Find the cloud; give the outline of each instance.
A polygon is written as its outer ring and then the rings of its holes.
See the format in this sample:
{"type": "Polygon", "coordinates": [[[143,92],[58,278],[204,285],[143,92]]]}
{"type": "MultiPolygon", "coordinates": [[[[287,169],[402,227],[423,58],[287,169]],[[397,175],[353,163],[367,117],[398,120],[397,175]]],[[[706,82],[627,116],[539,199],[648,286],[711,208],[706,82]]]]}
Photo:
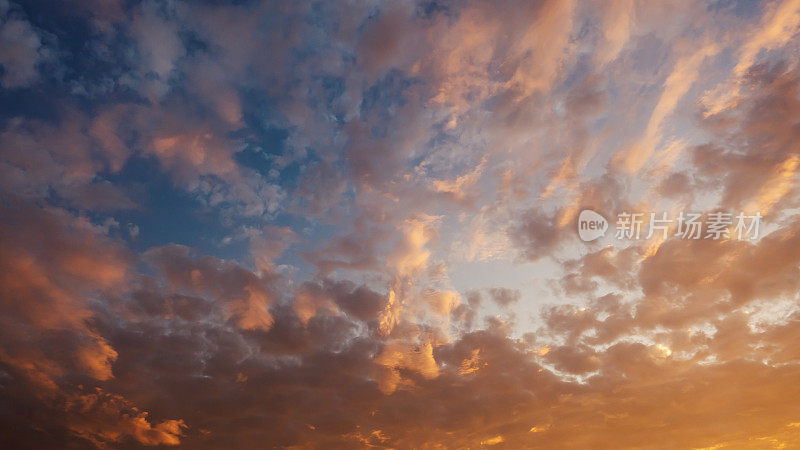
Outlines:
{"type": "Polygon", "coordinates": [[[167,288],[176,293],[185,293],[202,297],[215,298],[223,302],[225,308],[224,315],[230,318],[240,328],[246,330],[269,330],[275,321],[268,308],[275,300],[275,294],[270,291],[270,274],[259,276],[230,262],[219,260],[209,256],[197,257],[188,248],[179,246],[171,246],[148,251],[144,257],[166,274],[167,288]]]}
{"type": "Polygon", "coordinates": [[[39,120],[13,119],[8,122],[2,132],[3,139],[6,144],[0,152],[0,170],[3,174],[2,189],[15,195],[36,198],[46,196],[50,189],[82,206],[101,209],[132,208],[134,203],[122,189],[106,184],[106,189],[100,188],[104,183],[95,177],[102,171],[119,171],[130,152],[123,148],[108,148],[106,152],[96,145],[92,135],[84,131],[90,122],[78,111],[67,109],[63,123],[54,124],[39,120]]]}
{"type": "Polygon", "coordinates": [[[796,403],[800,227],[797,223],[798,116],[796,2],[667,6],[631,1],[577,3],[545,0],[532,2],[302,3],[250,2],[86,3],[60,7],[1,5],[0,184],[0,438],[11,447],[363,448],[642,448],[789,447],[797,443],[796,403]],[[577,240],[574,223],[582,209],[592,209],[610,220],[621,211],[762,212],[759,239],[615,239],[611,234],[593,244],[577,240]]]}
{"type": "Polygon", "coordinates": [[[505,288],[493,288],[488,291],[493,301],[495,301],[498,305],[507,307],[519,301],[521,295],[518,290],[513,290],[505,288]]]}
{"type": "Polygon", "coordinates": [[[696,148],[693,157],[700,179],[709,182],[711,177],[722,176],[722,205],[731,208],[742,208],[748,211],[759,211],[766,215],[778,204],[793,205],[796,201],[795,173],[797,169],[797,152],[790,146],[797,130],[791,124],[800,112],[796,83],[798,78],[797,71],[779,63],[771,66],[759,65],[751,68],[739,105],[726,121],[717,123],[712,121],[709,125],[718,137],[718,141],[725,142],[725,146],[715,145],[713,142],[696,148]],[[711,158],[719,158],[725,165],[716,167],[711,158]],[[783,117],[782,121],[774,121],[775,117],[783,117]]]}
{"type": "Polygon", "coordinates": [[[757,61],[761,53],[782,48],[789,43],[796,34],[797,27],[800,22],[800,3],[793,0],[775,2],[767,5],[759,23],[748,30],[742,43],[737,52],[738,59],[730,80],[715,89],[708,92],[703,99],[707,107],[706,115],[712,115],[717,114],[730,107],[736,107],[740,90],[740,84],[746,73],[757,61]]]}
{"type": "MultiPolygon", "coordinates": [[[[7,378],[6,390],[31,393],[21,401],[26,409],[60,411],[46,427],[63,428],[100,446],[129,436],[146,445],[177,444],[182,424],[179,420],[169,420],[153,426],[145,413],[141,413],[124,397],[103,392],[99,386],[94,394],[79,384],[107,382],[114,378],[113,365],[119,355],[111,343],[92,322],[94,301],[125,286],[128,280],[131,255],[83,218],[73,216],[62,210],[42,210],[20,201],[6,200],[3,205],[3,235],[9,240],[0,259],[3,269],[2,283],[5,294],[2,303],[4,314],[0,363],[7,378]]],[[[10,442],[23,443],[10,436],[10,442]]]]}
{"type": "Polygon", "coordinates": [[[715,55],[719,51],[717,45],[713,43],[708,43],[677,61],[673,70],[664,82],[664,89],[651,115],[644,133],[640,140],[636,142],[632,148],[626,152],[617,154],[621,159],[624,169],[630,172],[635,172],[641,169],[652,154],[657,151],[661,144],[663,122],[669,115],[673,113],[682,97],[686,94],[699,76],[702,63],[708,58],[715,55]]]}
{"type": "Polygon", "coordinates": [[[52,50],[46,47],[41,31],[31,24],[15,4],[5,1],[0,6],[0,13],[3,17],[0,27],[0,63],[4,71],[0,77],[0,85],[7,89],[24,88],[36,83],[40,76],[39,65],[49,60],[53,55],[52,50]]]}

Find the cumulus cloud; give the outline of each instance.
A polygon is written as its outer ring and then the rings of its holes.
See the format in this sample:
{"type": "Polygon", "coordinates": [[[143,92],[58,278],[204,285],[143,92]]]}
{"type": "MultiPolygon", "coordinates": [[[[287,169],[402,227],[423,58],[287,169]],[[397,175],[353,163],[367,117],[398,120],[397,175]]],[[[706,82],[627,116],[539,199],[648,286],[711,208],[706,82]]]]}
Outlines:
{"type": "Polygon", "coordinates": [[[46,47],[41,31],[31,24],[15,4],[5,1],[0,6],[0,15],[2,15],[2,22],[0,26],[0,63],[4,71],[0,77],[0,84],[7,89],[24,88],[33,84],[40,78],[40,70],[38,66],[51,57],[53,50],[46,47]]]}

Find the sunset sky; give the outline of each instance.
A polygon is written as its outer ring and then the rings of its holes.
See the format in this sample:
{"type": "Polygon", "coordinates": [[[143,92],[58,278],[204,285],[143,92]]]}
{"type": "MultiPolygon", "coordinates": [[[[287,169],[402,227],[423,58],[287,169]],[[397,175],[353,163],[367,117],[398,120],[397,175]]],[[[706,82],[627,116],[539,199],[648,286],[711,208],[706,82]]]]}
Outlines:
{"type": "Polygon", "coordinates": [[[191,449],[467,448],[732,449],[800,448],[800,0],[753,1],[537,0],[530,1],[416,0],[266,1],[0,0],[0,448],[134,449],[176,446],[191,449]],[[596,240],[581,240],[579,215],[586,209],[607,220],[607,231],[596,240]],[[692,212],[704,228],[695,238],[682,233],[680,218],[692,212]],[[641,236],[624,235],[619,219],[641,213],[641,236]],[[759,226],[739,236],[737,216],[759,226]],[[729,219],[715,236],[710,223],[725,214],[729,219]],[[662,233],[653,217],[669,219],[662,233]]]}

